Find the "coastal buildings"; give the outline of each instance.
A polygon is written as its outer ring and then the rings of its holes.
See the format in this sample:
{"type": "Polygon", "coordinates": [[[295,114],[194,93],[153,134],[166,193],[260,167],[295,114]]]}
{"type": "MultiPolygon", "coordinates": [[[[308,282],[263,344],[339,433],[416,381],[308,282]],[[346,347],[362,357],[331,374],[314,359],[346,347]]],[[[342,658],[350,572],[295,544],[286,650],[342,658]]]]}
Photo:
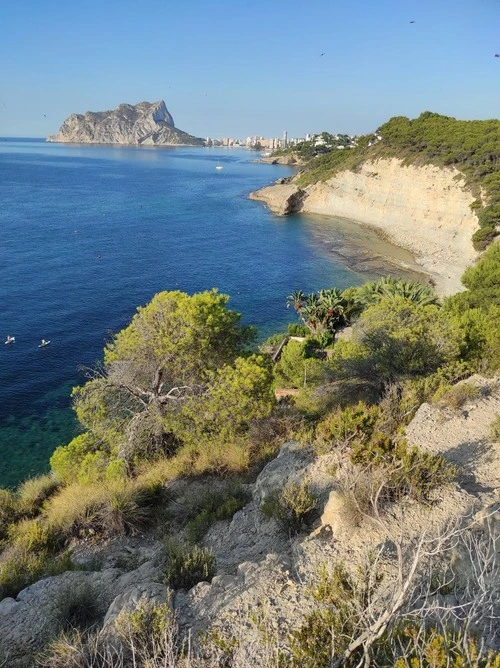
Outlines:
{"type": "Polygon", "coordinates": [[[285,149],[306,142],[311,142],[312,146],[320,148],[323,147],[328,150],[350,148],[356,145],[356,136],[345,134],[332,134],[325,132],[316,134],[308,133],[303,137],[293,137],[289,138],[286,129],[281,137],[266,137],[257,135],[251,136],[247,136],[246,139],[230,138],[231,137],[217,138],[207,137],[205,141],[206,146],[246,148],[252,150],[265,150],[271,152],[280,149],[285,149]]]}

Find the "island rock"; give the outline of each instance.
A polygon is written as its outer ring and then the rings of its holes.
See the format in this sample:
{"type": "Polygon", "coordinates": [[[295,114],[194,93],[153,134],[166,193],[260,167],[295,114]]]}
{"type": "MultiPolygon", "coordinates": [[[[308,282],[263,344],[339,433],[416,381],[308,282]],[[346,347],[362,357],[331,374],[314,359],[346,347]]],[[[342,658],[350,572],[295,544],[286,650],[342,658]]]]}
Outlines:
{"type": "Polygon", "coordinates": [[[99,112],[87,112],[83,114],[72,114],[65,120],[57,134],[48,137],[47,142],[82,143],[122,144],[136,145],[203,145],[203,139],[192,136],[175,127],[174,121],[163,100],[154,103],[142,102],[136,105],[122,104],[115,110],[99,112]]]}

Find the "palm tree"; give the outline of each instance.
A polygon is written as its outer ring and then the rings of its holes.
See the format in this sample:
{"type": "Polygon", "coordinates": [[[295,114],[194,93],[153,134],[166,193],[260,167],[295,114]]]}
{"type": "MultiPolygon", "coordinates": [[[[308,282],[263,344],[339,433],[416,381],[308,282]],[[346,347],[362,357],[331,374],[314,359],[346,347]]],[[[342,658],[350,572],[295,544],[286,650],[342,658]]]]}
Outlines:
{"type": "Polygon", "coordinates": [[[292,294],[287,297],[287,309],[291,306],[299,313],[302,306],[304,302],[305,298],[304,292],[300,290],[292,292],[292,294]]]}
{"type": "Polygon", "coordinates": [[[439,304],[438,298],[431,287],[425,286],[418,282],[406,281],[402,279],[385,276],[378,281],[367,283],[358,289],[358,293],[357,300],[366,307],[376,303],[385,297],[389,297],[398,296],[404,298],[413,303],[421,306],[425,306],[433,304],[439,304]]]}

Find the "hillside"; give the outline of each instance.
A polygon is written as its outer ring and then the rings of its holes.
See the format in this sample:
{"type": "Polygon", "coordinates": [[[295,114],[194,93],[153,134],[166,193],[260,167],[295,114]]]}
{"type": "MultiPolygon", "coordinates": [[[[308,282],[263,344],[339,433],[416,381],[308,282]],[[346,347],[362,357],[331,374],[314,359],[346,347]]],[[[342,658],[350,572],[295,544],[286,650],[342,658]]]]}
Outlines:
{"type": "Polygon", "coordinates": [[[175,127],[174,121],[163,100],[154,103],[142,102],[136,105],[122,104],[116,109],[102,112],[87,112],[83,114],[72,114],[64,122],[56,135],[49,136],[47,142],[149,145],[203,145],[203,140],[195,137],[175,127]]]}

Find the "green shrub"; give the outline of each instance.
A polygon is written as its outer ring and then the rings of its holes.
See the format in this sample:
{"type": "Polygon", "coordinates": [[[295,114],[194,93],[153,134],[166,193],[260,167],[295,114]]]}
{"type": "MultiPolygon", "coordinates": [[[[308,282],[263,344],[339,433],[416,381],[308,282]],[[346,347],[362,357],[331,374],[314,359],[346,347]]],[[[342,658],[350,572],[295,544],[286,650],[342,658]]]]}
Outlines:
{"type": "Polygon", "coordinates": [[[500,439],[500,414],[497,414],[497,415],[492,422],[490,426],[490,428],[489,435],[491,440],[495,441],[499,441],[500,439]]]}
{"type": "MultiPolygon", "coordinates": [[[[293,631],[290,635],[291,664],[292,668],[325,668],[331,665],[332,658],[339,658],[352,640],[357,628],[361,608],[359,604],[363,594],[358,585],[347,572],[340,562],[329,571],[324,565],[318,572],[318,581],[311,587],[311,594],[318,603],[317,609],[307,617],[301,628],[293,631]]],[[[356,665],[359,654],[352,657],[353,665],[356,665]]]]}
{"type": "Polygon", "coordinates": [[[375,375],[381,381],[393,381],[399,377],[428,374],[458,357],[460,350],[461,334],[457,325],[436,305],[421,306],[401,297],[387,297],[365,310],[356,325],[356,334],[362,347],[362,355],[365,371],[369,377],[375,375]]]}
{"type": "Polygon", "coordinates": [[[304,325],[296,323],[288,323],[288,334],[291,336],[303,337],[307,337],[310,333],[309,329],[304,325]]]}
{"type": "Polygon", "coordinates": [[[205,495],[197,506],[197,514],[186,524],[186,532],[190,541],[195,542],[199,542],[215,522],[230,518],[247,503],[247,496],[243,489],[234,487],[233,490],[223,490],[218,493],[216,492],[205,495]]]}
{"type": "Polygon", "coordinates": [[[34,519],[25,519],[9,527],[9,539],[12,544],[27,551],[35,551],[53,548],[56,542],[56,535],[44,521],[38,517],[34,519]]]}
{"type": "Polygon", "coordinates": [[[165,579],[167,584],[174,589],[184,589],[188,590],[199,582],[209,580],[215,575],[216,569],[215,558],[212,552],[204,548],[197,546],[186,546],[174,539],[170,539],[165,543],[166,564],[165,579]]]}
{"type": "Polygon", "coordinates": [[[338,408],[325,417],[317,426],[316,433],[315,448],[320,453],[327,452],[335,447],[342,447],[354,442],[359,445],[366,443],[371,437],[378,414],[377,406],[369,407],[361,401],[354,406],[343,409],[338,408]]]}
{"type": "Polygon", "coordinates": [[[456,410],[463,407],[466,403],[478,399],[481,395],[481,389],[477,386],[470,383],[461,383],[450,387],[448,390],[445,386],[438,390],[434,396],[433,400],[439,403],[439,405],[456,410]]]}
{"type": "Polygon", "coordinates": [[[306,342],[302,343],[292,340],[287,343],[282,352],[280,359],[274,367],[274,372],[275,384],[279,387],[302,387],[316,385],[326,380],[328,376],[328,365],[323,361],[311,356],[307,351],[306,342]]]}
{"type": "Polygon", "coordinates": [[[385,487],[385,498],[392,500],[397,499],[406,494],[421,502],[427,502],[432,490],[453,480],[457,470],[442,457],[422,451],[414,446],[410,446],[403,440],[396,441],[383,434],[375,434],[368,444],[354,444],[351,450],[351,461],[355,464],[366,466],[383,467],[387,469],[387,483],[385,487]]]}
{"type": "Polygon", "coordinates": [[[73,537],[83,537],[96,534],[108,537],[118,535],[135,534],[146,528],[153,521],[155,508],[160,499],[161,485],[158,481],[151,485],[148,481],[135,481],[126,479],[97,485],[84,485],[77,483],[65,487],[47,503],[45,514],[47,525],[65,541],[73,537]]]}
{"type": "Polygon", "coordinates": [[[20,514],[31,517],[40,511],[45,501],[53,495],[59,489],[59,483],[52,474],[46,474],[29,479],[22,483],[19,487],[16,494],[17,507],[20,514]]]}
{"type": "Polygon", "coordinates": [[[375,646],[375,657],[377,664],[392,665],[396,668],[423,668],[500,668],[500,653],[487,648],[481,639],[456,627],[444,628],[437,628],[433,626],[425,627],[423,622],[419,623],[412,620],[408,622],[401,621],[394,627],[390,628],[385,638],[375,646]]]}
{"type": "Polygon", "coordinates": [[[282,489],[281,491],[273,493],[264,499],[261,508],[262,512],[267,516],[276,520],[287,533],[295,534],[300,532],[307,518],[316,507],[316,501],[311,492],[306,482],[300,483],[292,483],[282,489]]]}
{"type": "Polygon", "coordinates": [[[472,238],[474,249],[478,251],[482,251],[486,249],[494,240],[499,233],[495,226],[489,225],[477,229],[472,238]]]}
{"type": "Polygon", "coordinates": [[[53,557],[45,550],[34,552],[14,546],[4,552],[0,561],[0,600],[6,597],[16,597],[20,591],[29,585],[45,577],[62,573],[73,568],[70,555],[66,554],[59,558],[53,557]]]}
{"type": "Polygon", "coordinates": [[[0,488],[0,542],[7,534],[9,525],[15,520],[17,513],[15,499],[12,493],[8,490],[0,488]]]}
{"type": "Polygon", "coordinates": [[[62,630],[76,629],[83,630],[95,624],[101,616],[101,612],[98,603],[98,595],[88,583],[83,583],[77,586],[69,588],[60,595],[57,606],[60,626],[62,630]]]}

